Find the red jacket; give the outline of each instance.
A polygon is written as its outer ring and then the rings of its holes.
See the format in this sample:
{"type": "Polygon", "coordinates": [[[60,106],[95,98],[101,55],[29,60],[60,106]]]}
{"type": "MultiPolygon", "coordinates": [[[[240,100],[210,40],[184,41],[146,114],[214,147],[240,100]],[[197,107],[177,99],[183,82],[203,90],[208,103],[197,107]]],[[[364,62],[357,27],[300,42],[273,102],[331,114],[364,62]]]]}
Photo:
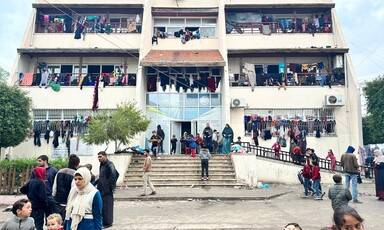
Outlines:
{"type": "Polygon", "coordinates": [[[320,172],[320,168],[317,166],[313,166],[312,171],[312,180],[321,179],[320,172]]]}
{"type": "Polygon", "coordinates": [[[308,164],[305,164],[303,170],[302,169],[302,174],[304,178],[309,179],[311,178],[311,172],[310,168],[308,164]]]}

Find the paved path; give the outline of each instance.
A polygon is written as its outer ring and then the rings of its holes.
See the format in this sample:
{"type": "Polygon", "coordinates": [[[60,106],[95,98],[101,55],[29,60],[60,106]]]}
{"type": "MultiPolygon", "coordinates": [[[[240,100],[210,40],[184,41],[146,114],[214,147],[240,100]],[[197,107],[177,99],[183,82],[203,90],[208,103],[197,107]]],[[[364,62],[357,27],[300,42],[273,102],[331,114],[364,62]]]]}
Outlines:
{"type": "MultiPolygon", "coordinates": [[[[136,196],[141,193],[141,188],[126,189],[117,191],[115,196],[118,201],[115,204],[115,217],[114,225],[111,229],[117,230],[124,229],[250,229],[281,230],[284,225],[289,222],[298,222],[306,230],[317,230],[332,223],[332,209],[328,197],[321,201],[300,198],[303,188],[298,185],[291,186],[287,185],[271,185],[270,189],[256,189],[252,190],[246,189],[224,188],[159,188],[157,196],[149,196],[142,199],[136,196]],[[171,200],[172,196],[176,200],[171,200]]],[[[384,221],[382,217],[384,202],[379,202],[374,195],[374,184],[368,182],[358,187],[364,204],[351,204],[365,220],[365,230],[379,230],[384,229],[384,221]]],[[[12,214],[0,212],[0,225],[6,219],[12,214]]],[[[324,190],[328,192],[328,185],[323,185],[324,190]]]]}

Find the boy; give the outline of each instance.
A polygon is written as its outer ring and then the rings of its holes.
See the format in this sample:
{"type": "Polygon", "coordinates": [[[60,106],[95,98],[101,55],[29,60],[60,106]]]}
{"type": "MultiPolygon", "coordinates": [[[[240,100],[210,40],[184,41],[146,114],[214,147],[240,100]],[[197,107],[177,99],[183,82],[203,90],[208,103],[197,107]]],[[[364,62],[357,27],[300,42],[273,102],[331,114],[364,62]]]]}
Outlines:
{"type": "Polygon", "coordinates": [[[320,187],[321,177],[320,173],[320,169],[317,162],[315,161],[314,160],[312,170],[312,174],[313,188],[315,189],[316,193],[315,201],[316,200],[322,200],[323,196],[325,195],[325,191],[323,194],[320,187]]]}
{"type": "Polygon", "coordinates": [[[304,177],[304,181],[303,185],[305,190],[304,195],[302,198],[308,198],[308,191],[312,191],[310,192],[314,193],[314,191],[312,187],[310,185],[311,175],[311,171],[309,165],[304,158],[303,160],[302,158],[301,163],[303,165],[303,169],[302,169],[301,173],[303,176],[304,177]]]}
{"type": "MultiPolygon", "coordinates": [[[[192,134],[190,134],[188,138],[186,140],[188,147],[187,149],[189,149],[190,153],[192,157],[195,157],[196,150],[197,144],[196,146],[196,142],[192,134]]],[[[187,154],[189,154],[188,151],[187,152],[187,154]]]]}
{"type": "Polygon", "coordinates": [[[336,174],[336,175],[333,176],[333,180],[335,183],[335,185],[331,186],[329,190],[328,195],[329,199],[331,199],[333,211],[339,208],[344,205],[347,205],[348,203],[352,198],[352,196],[350,192],[342,183],[342,178],[341,176],[336,174]]]}
{"type": "Polygon", "coordinates": [[[47,218],[47,224],[48,230],[62,230],[65,228],[62,225],[63,222],[62,219],[61,215],[55,213],[50,215],[47,218]]]}
{"type": "Polygon", "coordinates": [[[172,153],[175,154],[176,150],[177,143],[178,139],[177,140],[176,135],[173,135],[171,141],[170,140],[171,144],[171,149],[170,153],[172,156],[172,153]]]}
{"type": "Polygon", "coordinates": [[[34,219],[30,217],[32,210],[32,206],[31,202],[27,199],[20,199],[14,203],[12,209],[12,213],[15,215],[4,222],[3,226],[0,229],[1,230],[9,230],[20,229],[31,230],[35,230],[35,228],[34,219]]]}

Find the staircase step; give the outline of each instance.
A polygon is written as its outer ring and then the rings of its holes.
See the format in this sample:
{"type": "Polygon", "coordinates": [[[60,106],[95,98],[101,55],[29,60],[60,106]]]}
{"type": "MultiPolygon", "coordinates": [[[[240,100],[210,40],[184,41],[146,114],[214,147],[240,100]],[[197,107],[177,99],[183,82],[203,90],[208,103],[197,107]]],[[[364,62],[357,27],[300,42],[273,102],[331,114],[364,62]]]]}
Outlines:
{"type": "MultiPolygon", "coordinates": [[[[202,178],[194,179],[155,179],[151,178],[151,182],[155,185],[155,184],[160,185],[179,184],[186,184],[188,185],[205,183],[214,184],[236,184],[238,180],[234,179],[211,179],[208,181],[204,181],[200,179],[202,178]]],[[[132,180],[128,181],[124,180],[125,183],[130,186],[136,184],[143,184],[142,179],[138,179],[136,180],[132,180]]]]}
{"type": "MultiPolygon", "coordinates": [[[[179,183],[169,184],[161,184],[153,183],[154,187],[191,187],[193,184],[193,187],[203,187],[207,186],[224,187],[242,187],[246,185],[239,183],[229,184],[223,183],[211,184],[210,181],[202,181],[202,183],[190,184],[183,184],[179,183]]],[[[132,183],[119,186],[117,186],[123,188],[127,187],[134,188],[138,188],[143,187],[143,183],[142,182],[140,183],[132,183]]]]}
{"type": "MultiPolygon", "coordinates": [[[[189,175],[183,175],[176,174],[172,175],[151,175],[151,181],[159,179],[164,180],[171,178],[175,180],[188,180],[193,179],[193,180],[197,179],[201,179],[201,175],[197,174],[189,175]]],[[[210,174],[210,178],[213,179],[220,179],[227,180],[232,179],[235,177],[232,175],[214,175],[210,174]]],[[[141,180],[142,180],[142,175],[136,174],[137,175],[133,175],[125,176],[124,181],[141,180]]]]}

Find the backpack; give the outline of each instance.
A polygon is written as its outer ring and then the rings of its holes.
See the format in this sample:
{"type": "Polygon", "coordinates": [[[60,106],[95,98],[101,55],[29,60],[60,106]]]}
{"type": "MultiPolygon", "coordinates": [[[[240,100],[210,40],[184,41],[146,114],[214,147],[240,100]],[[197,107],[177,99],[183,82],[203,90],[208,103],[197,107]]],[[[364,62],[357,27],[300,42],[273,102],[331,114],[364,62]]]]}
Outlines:
{"type": "Polygon", "coordinates": [[[287,139],[283,138],[281,140],[281,147],[286,147],[287,145],[286,140],[287,139]]]}

